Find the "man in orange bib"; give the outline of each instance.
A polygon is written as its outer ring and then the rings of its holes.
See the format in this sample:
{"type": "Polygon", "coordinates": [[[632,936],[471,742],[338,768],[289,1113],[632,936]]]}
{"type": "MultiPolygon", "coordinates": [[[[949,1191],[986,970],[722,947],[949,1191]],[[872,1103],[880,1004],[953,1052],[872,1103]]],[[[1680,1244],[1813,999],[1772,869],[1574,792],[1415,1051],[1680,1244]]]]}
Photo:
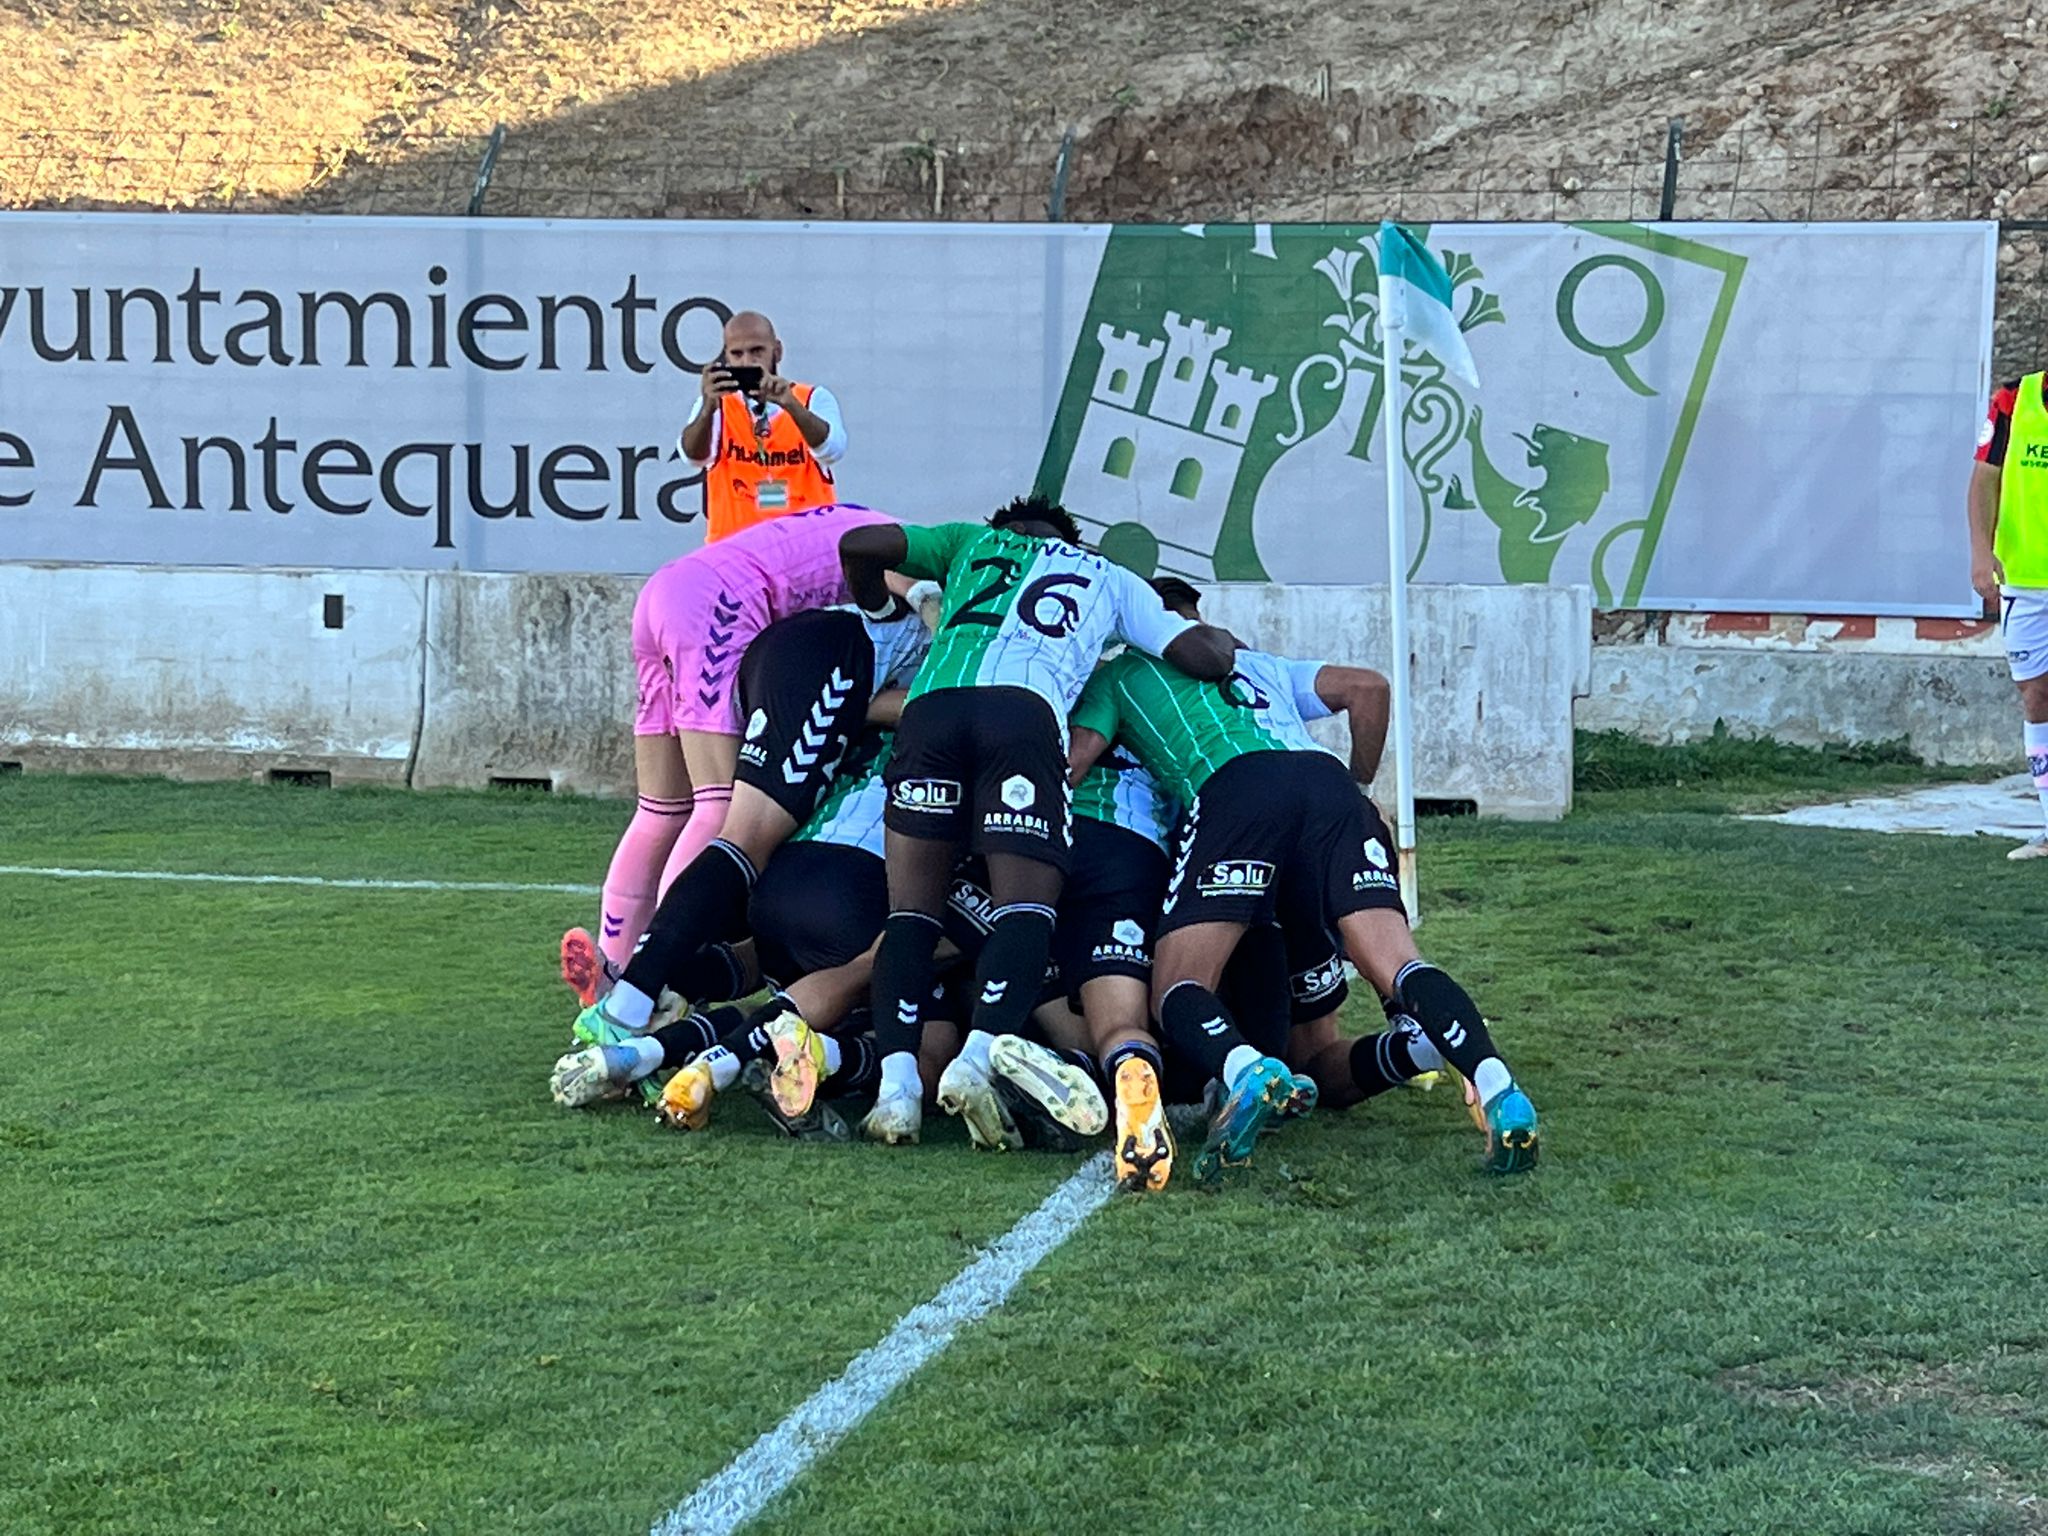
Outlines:
{"type": "Polygon", "coordinates": [[[767,317],[745,310],[725,323],[722,359],[702,370],[699,396],[681,433],[679,447],[687,461],[705,466],[706,542],[715,542],[753,524],[839,501],[830,467],[845,452],[846,434],[836,398],[823,386],[796,382],[780,376],[783,347],[767,317]]]}

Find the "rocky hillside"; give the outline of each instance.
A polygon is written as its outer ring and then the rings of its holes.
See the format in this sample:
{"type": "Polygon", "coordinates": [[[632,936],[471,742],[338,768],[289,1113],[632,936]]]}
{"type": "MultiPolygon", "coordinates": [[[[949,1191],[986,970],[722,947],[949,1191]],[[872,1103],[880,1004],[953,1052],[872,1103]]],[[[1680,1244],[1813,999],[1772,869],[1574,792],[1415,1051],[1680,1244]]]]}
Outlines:
{"type": "MultiPolygon", "coordinates": [[[[1063,138],[1072,134],[1064,212],[1076,218],[1641,217],[1655,213],[1668,119],[1684,118],[1679,216],[1751,218],[1984,217],[2048,220],[2048,109],[2041,75],[2048,6],[2039,0],[1724,0],[1474,0],[1463,7],[1319,0],[625,0],[601,7],[581,0],[336,0],[0,0],[0,56],[9,59],[0,144],[0,203],[15,206],[151,206],[455,213],[466,206],[490,128],[509,128],[487,200],[490,212],[574,216],[1044,217],[1063,138]]],[[[2000,357],[2048,356],[2046,235],[2017,231],[2004,252],[2000,357]]]]}

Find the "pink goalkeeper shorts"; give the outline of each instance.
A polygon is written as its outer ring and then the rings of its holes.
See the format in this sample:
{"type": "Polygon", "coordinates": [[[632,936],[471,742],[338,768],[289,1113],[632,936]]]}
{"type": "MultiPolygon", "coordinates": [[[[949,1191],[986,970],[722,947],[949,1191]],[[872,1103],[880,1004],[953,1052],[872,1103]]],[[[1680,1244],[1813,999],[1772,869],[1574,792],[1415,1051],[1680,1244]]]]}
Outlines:
{"type": "Polygon", "coordinates": [[[643,584],[633,611],[632,644],[638,687],[635,735],[664,735],[684,731],[740,735],[733,690],[740,661],[750,642],[770,621],[768,594],[757,582],[733,582],[712,562],[682,558],[661,567],[643,584]]]}

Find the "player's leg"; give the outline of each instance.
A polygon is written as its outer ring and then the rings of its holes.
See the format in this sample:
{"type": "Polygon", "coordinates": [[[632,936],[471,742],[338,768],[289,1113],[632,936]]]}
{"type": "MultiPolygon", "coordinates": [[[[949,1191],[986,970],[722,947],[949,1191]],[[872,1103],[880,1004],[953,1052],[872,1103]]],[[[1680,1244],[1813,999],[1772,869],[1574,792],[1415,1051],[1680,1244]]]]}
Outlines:
{"type": "Polygon", "coordinates": [[[678,602],[678,592],[690,583],[681,562],[673,562],[650,577],[637,595],[632,618],[631,645],[636,674],[635,769],[638,804],[613,856],[604,880],[598,941],[580,928],[565,934],[562,946],[562,973],[586,1008],[608,987],[607,964],[614,976],[629,956],[657,902],[662,870],[692,810],[691,781],[676,737],[676,681],[662,639],[662,614],[678,602]]]}
{"type": "Polygon", "coordinates": [[[1196,1074],[1222,1083],[1224,1092],[1194,1166],[1198,1180],[1213,1182],[1226,1167],[1248,1163],[1258,1135],[1275,1122],[1314,1107],[1316,1088],[1312,1080],[1297,1077],[1280,1061],[1247,1040],[1217,991],[1226,965],[1247,924],[1223,921],[1198,923],[1161,934],[1156,951],[1154,1001],[1166,1050],[1193,1065],[1196,1074]]]}
{"type": "Polygon", "coordinates": [[[965,839],[964,806],[965,763],[970,760],[962,738],[961,699],[975,690],[949,689],[920,696],[904,708],[886,778],[890,795],[884,815],[889,910],[875,961],[870,993],[873,1022],[882,1059],[882,1077],[875,1106],[863,1124],[864,1135],[890,1143],[914,1142],[919,1135],[926,1078],[918,1063],[925,1013],[934,991],[936,947],[942,935],[950,877],[965,839]]]}
{"type": "Polygon", "coordinates": [[[739,1083],[748,1088],[777,1127],[800,1139],[845,1140],[849,1132],[837,1112],[817,1100],[821,1084],[830,1095],[858,1091],[873,1081],[876,1061],[871,1042],[851,1053],[811,1024],[839,1022],[865,985],[872,949],[886,909],[886,879],[881,859],[860,848],[820,842],[789,843],[774,855],[753,891],[746,915],[764,966],[775,976],[793,978],[671,1078],[661,1097],[663,1117],[687,1130],[702,1128],[713,1097],[739,1083]]]}
{"type": "MultiPolygon", "coordinates": [[[[2040,802],[2044,824],[2048,826],[2048,595],[2011,595],[2001,599],[2002,625],[2009,665],[2019,695],[2023,717],[2024,745],[2029,771],[2040,802]]],[[[2048,829],[2010,852],[2007,857],[2017,860],[2048,858],[2048,829]]]]}
{"type": "MultiPolygon", "coordinates": [[[[1319,1108],[1343,1109],[1440,1068],[1443,1060],[1413,1021],[1388,1006],[1388,1029],[1353,1039],[1340,1036],[1337,1016],[1350,993],[1338,944],[1322,920],[1320,882],[1305,882],[1306,890],[1284,892],[1279,909],[1282,920],[1273,930],[1286,976],[1283,1055],[1291,1069],[1317,1081],[1319,1108]]],[[[1249,946],[1241,945],[1238,961],[1249,946]]]]}
{"type": "MultiPolygon", "coordinates": [[[[748,919],[773,975],[795,978],[782,987],[760,1047],[768,1063],[764,1084],[783,1117],[803,1117],[820,1091],[837,1096],[866,1086],[872,1074],[855,1061],[850,1079],[841,1043],[830,1033],[866,1002],[880,932],[888,912],[885,861],[864,848],[818,841],[788,843],[770,859],[749,906],[748,919]]],[[[864,1041],[863,1058],[873,1058],[872,1041],[864,1041]]]]}
{"type": "Polygon", "coordinates": [[[1121,1187],[1137,1190],[1161,1190],[1170,1178],[1175,1148],[1164,1110],[1162,1055],[1150,1027],[1149,989],[1152,971],[1152,930],[1164,898],[1170,862],[1154,843],[1136,832],[1089,817],[1074,818],[1073,865],[1060,902],[1053,949],[1061,976],[1086,1025],[1089,1045],[1114,1104],[1113,1176],[1121,1187]]]}
{"type": "MultiPolygon", "coordinates": [[[[801,1139],[847,1140],[849,1134],[836,1112],[828,1116],[813,1115],[816,1074],[812,1075],[801,1103],[786,1105],[773,1091],[772,1078],[778,1061],[808,1050],[815,1037],[786,992],[779,992],[728,1027],[715,1042],[687,1063],[667,1082],[656,1110],[661,1120],[682,1130],[700,1130],[706,1125],[713,1098],[753,1074],[748,1084],[780,1128],[801,1139]]],[[[817,1055],[836,1069],[841,1060],[836,1046],[817,1055]]]]}
{"type": "Polygon", "coordinates": [[[599,939],[593,941],[585,929],[573,929],[563,936],[562,975],[586,1006],[598,1000],[623,968],[656,907],[662,869],[692,810],[691,784],[678,742],[672,734],[635,736],[636,808],[614,852],[603,882],[599,939]]]}
{"type": "Polygon", "coordinates": [[[706,943],[685,943],[672,928],[658,935],[653,932],[631,958],[606,994],[580,1012],[574,1028],[576,1034],[600,1039],[606,1030],[637,1034],[649,1030],[663,992],[671,992],[695,1005],[728,1000],[747,995],[761,983],[750,938],[706,943]]]}
{"type": "Polygon", "coordinates": [[[871,1011],[882,1062],[876,1105],[863,1124],[864,1135],[890,1143],[914,1142],[919,1135],[927,1074],[920,1048],[925,1038],[925,1013],[934,989],[937,945],[942,931],[941,913],[954,852],[952,845],[891,830],[887,833],[890,910],[876,955],[870,987],[871,1011]]]}
{"type": "Polygon", "coordinates": [[[1494,1172],[1519,1172],[1536,1165],[1539,1136],[1536,1111],[1505,1062],[1474,1001],[1452,977],[1420,955],[1403,912],[1397,907],[1352,912],[1339,919],[1338,930],[1346,951],[1364,978],[1414,1021],[1445,1062],[1469,1082],[1487,1139],[1486,1166],[1494,1172]]]}
{"type": "Polygon", "coordinates": [[[1037,859],[991,851],[986,854],[992,903],[988,934],[973,961],[973,1004],[962,1048],[938,1081],[938,1104],[947,1113],[962,1119],[975,1145],[996,1149],[1021,1145],[1021,1133],[1000,1101],[992,1055],[998,1042],[1023,1028],[1038,1000],[1049,956],[1061,870],[1037,859]]]}
{"type": "Polygon", "coordinates": [[[744,1020],[739,1007],[726,1005],[703,1012],[692,1012],[655,1025],[644,1034],[631,1034],[601,1021],[596,1030],[579,1028],[579,1048],[558,1058],[550,1078],[550,1092],[556,1103],[577,1108],[623,1096],[636,1085],[650,1104],[658,1098],[655,1081],[659,1074],[684,1067],[744,1020]]]}
{"type": "Polygon", "coordinates": [[[1319,1107],[1341,1110],[1442,1069],[1443,1059],[1418,1025],[1404,1015],[1391,1016],[1388,1029],[1348,1039],[1339,1035],[1335,1013],[1295,1027],[1286,1055],[1291,1064],[1315,1077],[1320,1089],[1319,1107]]]}
{"type": "Polygon", "coordinates": [[[1120,1187],[1134,1191],[1160,1191],[1170,1179],[1176,1148],[1165,1114],[1164,1063],[1158,1041],[1150,1029],[1149,980],[1113,974],[1086,980],[1079,991],[1083,1015],[1089,1026],[1093,1050],[1114,1100],[1113,1177],[1120,1187]]]}
{"type": "Polygon", "coordinates": [[[1225,1095],[1195,1165],[1198,1178],[1213,1179],[1223,1167],[1246,1162],[1258,1134],[1277,1118],[1312,1108],[1317,1086],[1244,1037],[1218,992],[1224,970],[1246,929],[1270,921],[1277,880],[1295,840],[1298,815],[1291,753],[1256,753],[1235,759],[1213,773],[1185,815],[1154,949],[1153,1003],[1166,1052],[1223,1085],[1225,1095]]]}
{"type": "Polygon", "coordinates": [[[706,995],[688,990],[678,979],[679,974],[702,966],[701,953],[726,949],[746,935],[748,898],[770,853],[794,831],[796,823],[781,807],[749,785],[737,784],[727,827],[734,837],[713,841],[663,894],[605,1007],[621,1022],[630,1025],[645,1003],[666,985],[693,999],[706,995]]]}
{"type": "Polygon", "coordinates": [[[1322,906],[1349,958],[1369,984],[1416,1022],[1447,1063],[1472,1084],[1487,1137],[1486,1166],[1497,1173],[1533,1168],[1538,1154],[1537,1111],[1506,1066],[1473,1000],[1446,972],[1424,960],[1415,946],[1399,892],[1392,837],[1373,802],[1361,797],[1340,764],[1329,758],[1326,766],[1308,762],[1302,774],[1305,812],[1300,829],[1300,848],[1321,850],[1323,864],[1322,906]]]}
{"type": "Polygon", "coordinates": [[[857,614],[814,610],[769,624],[745,651],[736,679],[737,710],[744,725],[736,749],[730,804],[717,836],[670,882],[641,948],[671,951],[677,946],[729,938],[743,932],[749,892],[771,856],[819,805],[864,727],[874,663],[873,645],[857,614]]]}
{"type": "Polygon", "coordinates": [[[991,1053],[997,1038],[1018,1032],[1037,1003],[1051,950],[1056,911],[1069,858],[1069,795],[1061,724],[1046,701],[1022,688],[970,688],[961,721],[973,751],[966,807],[972,850],[986,859],[993,906],[987,938],[975,960],[973,1012],[960,1055],[949,1067],[940,1085],[940,1106],[964,1119],[977,1145],[993,1145],[1004,1118],[996,1098],[991,1053]]]}
{"type": "Polygon", "coordinates": [[[737,734],[702,730],[679,730],[678,738],[692,788],[690,815],[676,839],[662,873],[663,891],[721,834],[731,806],[738,740],[737,734]]]}
{"type": "Polygon", "coordinates": [[[1336,1025],[1348,991],[1336,940],[1319,924],[1310,929],[1291,925],[1284,936],[1289,956],[1290,1032],[1285,1054],[1290,1066],[1313,1077],[1319,1085],[1319,1107],[1343,1109],[1442,1069],[1444,1061],[1421,1029],[1390,1000],[1383,1002],[1388,1028],[1352,1039],[1341,1035],[1336,1025]]]}
{"type": "Polygon", "coordinates": [[[673,680],[673,722],[692,785],[692,809],[663,869],[663,891],[720,834],[730,805],[741,729],[736,702],[739,668],[749,647],[770,624],[766,593],[758,587],[729,581],[715,566],[684,561],[686,579],[665,593],[653,616],[657,642],[673,680]]]}
{"type": "Polygon", "coordinates": [[[1289,1041],[1292,1021],[1288,943],[1279,920],[1253,924],[1244,931],[1232,951],[1216,989],[1241,1037],[1264,1056],[1283,1057],[1289,1041]]]}

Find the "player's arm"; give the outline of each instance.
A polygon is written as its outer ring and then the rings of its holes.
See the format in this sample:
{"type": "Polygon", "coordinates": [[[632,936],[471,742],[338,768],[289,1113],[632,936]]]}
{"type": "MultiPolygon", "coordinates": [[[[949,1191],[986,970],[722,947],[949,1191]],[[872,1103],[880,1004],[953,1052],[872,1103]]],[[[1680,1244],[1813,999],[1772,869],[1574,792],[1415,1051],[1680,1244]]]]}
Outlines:
{"type": "Polygon", "coordinates": [[[1234,638],[1224,629],[1183,618],[1167,609],[1155,591],[1136,574],[1117,567],[1118,632],[1135,649],[1161,659],[1200,681],[1219,681],[1230,675],[1237,647],[1234,638]]]}
{"type": "Polygon", "coordinates": [[[1070,728],[1068,763],[1068,780],[1070,787],[1076,787],[1108,748],[1110,739],[1092,730],[1076,726],[1070,728]]]}
{"type": "Polygon", "coordinates": [[[2020,381],[2013,381],[1998,388],[1991,398],[1985,420],[1980,424],[1973,473],[1965,501],[1970,540],[1972,585],[1980,597],[1995,611],[2005,576],[1994,551],[2002,473],[2020,381]]]}
{"type": "Polygon", "coordinates": [[[2004,579],[2003,569],[1994,552],[2002,478],[2002,466],[1980,461],[1974,465],[1968,492],[1968,513],[1971,559],[1971,583],[1978,595],[1988,604],[1997,604],[2004,579]]]}
{"type": "Polygon", "coordinates": [[[1325,664],[1315,669],[1312,684],[1313,697],[1330,713],[1343,712],[1347,717],[1351,739],[1350,771],[1359,784],[1372,783],[1382,759],[1390,719],[1391,691],[1387,677],[1372,669],[1325,664]]]}
{"type": "Polygon", "coordinates": [[[908,552],[907,531],[900,525],[885,522],[862,525],[848,531],[840,540],[840,558],[852,598],[863,613],[884,622],[896,612],[899,604],[887,581],[888,573],[902,564],[908,552]]]}
{"type": "Polygon", "coordinates": [[[1119,723],[1120,711],[1112,674],[1114,662],[1098,667],[1083,690],[1069,721],[1068,779],[1070,786],[1076,786],[1107,749],[1119,723]]]}
{"type": "Polygon", "coordinates": [[[907,688],[890,688],[875,694],[871,700],[865,716],[867,723],[871,725],[892,728],[899,722],[907,696],[907,688]]]}

